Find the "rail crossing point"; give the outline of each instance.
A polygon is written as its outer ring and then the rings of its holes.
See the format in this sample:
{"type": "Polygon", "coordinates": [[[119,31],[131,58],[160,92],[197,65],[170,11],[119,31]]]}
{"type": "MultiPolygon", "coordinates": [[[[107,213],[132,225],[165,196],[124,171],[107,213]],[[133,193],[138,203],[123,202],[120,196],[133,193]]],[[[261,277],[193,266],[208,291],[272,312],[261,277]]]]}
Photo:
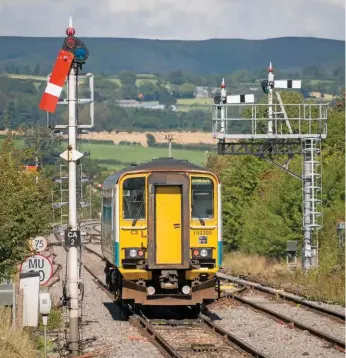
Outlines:
{"type": "Polygon", "coordinates": [[[31,249],[37,252],[42,252],[46,250],[48,246],[48,243],[46,239],[47,238],[41,237],[40,236],[35,238],[31,240],[30,239],[30,243],[31,249]]]}
{"type": "Polygon", "coordinates": [[[40,285],[43,286],[48,283],[53,273],[53,266],[50,260],[42,255],[41,254],[37,254],[27,258],[21,265],[20,270],[21,273],[27,273],[32,271],[37,272],[39,272],[40,285]]]}
{"type": "Polygon", "coordinates": [[[66,230],[65,233],[65,243],[66,247],[80,247],[81,245],[81,235],[80,230],[66,230]]]}

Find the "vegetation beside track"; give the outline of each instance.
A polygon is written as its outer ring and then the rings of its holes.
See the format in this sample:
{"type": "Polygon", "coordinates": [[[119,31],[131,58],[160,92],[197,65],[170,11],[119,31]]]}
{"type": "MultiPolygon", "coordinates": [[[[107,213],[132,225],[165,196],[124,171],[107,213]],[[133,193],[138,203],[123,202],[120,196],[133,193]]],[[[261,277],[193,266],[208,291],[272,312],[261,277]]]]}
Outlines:
{"type": "MultiPolygon", "coordinates": [[[[343,93],[335,107],[329,109],[327,139],[322,143],[323,187],[322,193],[323,209],[323,228],[319,233],[319,267],[304,275],[300,268],[300,255],[303,238],[302,223],[302,182],[264,161],[253,156],[222,156],[212,155],[208,157],[207,167],[219,174],[223,185],[223,199],[225,260],[224,267],[229,266],[233,275],[244,275],[276,287],[283,286],[306,296],[319,300],[327,300],[345,303],[345,256],[344,243],[338,241],[337,223],[345,219],[345,164],[344,160],[345,110],[345,94],[343,93]],[[285,268],[287,240],[298,240],[298,269],[292,273],[285,268]],[[242,254],[234,254],[237,250],[242,254]]],[[[301,175],[302,157],[297,155],[291,161],[289,169],[301,175]]],[[[275,158],[276,161],[283,163],[288,158],[275,158]]]]}
{"type": "Polygon", "coordinates": [[[299,267],[295,270],[289,270],[284,260],[269,259],[263,256],[246,254],[239,251],[225,254],[223,266],[226,272],[232,275],[245,277],[256,282],[276,288],[280,288],[312,300],[331,302],[337,303],[345,305],[345,275],[340,268],[336,268],[334,271],[327,267],[323,266],[318,269],[312,270],[306,274],[299,267]]]}
{"type": "Polygon", "coordinates": [[[51,205],[50,201],[51,191],[51,182],[46,179],[25,170],[24,163],[31,160],[35,157],[35,153],[29,150],[20,150],[15,148],[13,139],[10,133],[0,149],[0,230],[1,234],[0,239],[0,280],[10,278],[16,273],[17,267],[30,253],[29,239],[49,232],[49,224],[51,220],[51,205]]]}
{"type": "Polygon", "coordinates": [[[0,357],[4,357],[9,358],[13,357],[24,358],[37,358],[37,351],[35,345],[35,341],[31,335],[30,330],[11,326],[11,310],[8,308],[4,308],[0,307],[0,314],[1,318],[0,323],[0,357]]]}

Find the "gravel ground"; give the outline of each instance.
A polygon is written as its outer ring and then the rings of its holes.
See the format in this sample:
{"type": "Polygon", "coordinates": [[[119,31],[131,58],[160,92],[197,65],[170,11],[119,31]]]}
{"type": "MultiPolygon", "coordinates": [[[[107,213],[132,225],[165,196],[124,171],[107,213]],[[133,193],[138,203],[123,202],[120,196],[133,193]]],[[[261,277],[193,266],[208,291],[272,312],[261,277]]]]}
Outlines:
{"type": "Polygon", "coordinates": [[[142,358],[151,358],[162,357],[161,353],[148,341],[140,335],[139,331],[128,322],[121,309],[113,303],[106,293],[96,286],[90,274],[83,269],[83,274],[85,290],[85,294],[83,302],[83,322],[90,322],[83,330],[83,339],[91,339],[96,338],[96,341],[91,345],[94,346],[100,344],[103,346],[109,346],[111,353],[106,357],[113,358],[125,358],[129,357],[142,358]]]}
{"type": "MultiPolygon", "coordinates": [[[[85,289],[82,307],[82,319],[83,325],[81,331],[81,337],[85,347],[85,352],[104,352],[107,354],[102,357],[115,358],[159,358],[163,357],[155,346],[140,334],[139,330],[131,325],[120,308],[114,304],[112,299],[101,289],[96,285],[91,275],[83,268],[81,272],[85,289]]],[[[59,273],[61,279],[49,289],[53,298],[53,302],[57,303],[62,294],[62,279],[64,275],[66,264],[66,252],[62,247],[56,246],[54,248],[55,257],[54,262],[63,266],[63,270],[59,273]]],[[[97,268],[99,277],[104,280],[103,263],[94,255],[84,252],[82,257],[93,269],[97,268]]],[[[58,357],[59,355],[51,354],[50,357],[58,357]]],[[[56,242],[55,238],[51,237],[51,242],[56,242]]],[[[62,339],[63,333],[58,336],[62,339]]]]}
{"type": "MultiPolygon", "coordinates": [[[[344,314],[345,314],[345,307],[337,304],[332,304],[321,302],[316,301],[312,301],[305,299],[304,298],[288,292],[284,290],[278,290],[276,291],[282,292],[292,297],[303,299],[306,301],[318,306],[344,314]]],[[[237,277],[230,275],[222,273],[217,274],[221,277],[226,278],[228,277],[234,279],[238,280],[238,281],[246,283],[247,281],[242,280],[237,277]]]]}
{"type": "Polygon", "coordinates": [[[180,327],[179,328],[155,327],[157,331],[173,348],[178,349],[181,356],[187,358],[241,358],[248,357],[248,355],[239,352],[235,349],[225,344],[221,338],[211,333],[196,325],[196,326],[188,328],[180,327]],[[214,352],[195,352],[188,349],[192,346],[197,344],[209,344],[218,348],[218,351],[214,352]]]}
{"type": "Polygon", "coordinates": [[[331,318],[318,314],[303,308],[291,305],[280,300],[278,302],[274,299],[268,298],[255,292],[253,292],[247,295],[244,295],[241,297],[258,304],[264,307],[274,311],[282,314],[306,325],[306,326],[314,328],[319,331],[329,335],[337,338],[343,342],[345,338],[345,325],[341,323],[337,322],[331,318]]]}
{"type": "Polygon", "coordinates": [[[295,329],[291,329],[284,325],[278,323],[262,314],[258,313],[251,309],[226,299],[214,303],[208,307],[209,311],[214,315],[215,323],[264,353],[273,358],[293,358],[300,357],[337,358],[345,357],[344,353],[337,351],[328,343],[318,339],[305,332],[295,329]]]}

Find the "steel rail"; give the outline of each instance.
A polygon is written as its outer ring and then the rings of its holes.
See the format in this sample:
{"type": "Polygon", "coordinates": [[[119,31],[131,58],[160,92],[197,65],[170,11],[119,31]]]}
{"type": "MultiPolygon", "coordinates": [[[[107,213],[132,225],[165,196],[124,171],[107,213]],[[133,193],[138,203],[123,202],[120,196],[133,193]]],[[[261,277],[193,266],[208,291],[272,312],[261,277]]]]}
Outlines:
{"type": "MultiPolygon", "coordinates": [[[[203,323],[225,342],[234,349],[237,349],[249,354],[253,357],[260,358],[269,358],[265,355],[246,343],[212,322],[210,318],[202,314],[199,314],[198,319],[203,323]]],[[[166,357],[179,358],[183,358],[155,329],[155,328],[143,314],[143,317],[136,313],[134,309],[129,305],[129,310],[133,313],[133,317],[138,321],[147,334],[150,340],[166,357]]],[[[108,290],[107,284],[94,273],[91,267],[89,265],[82,261],[83,266],[92,276],[100,287],[105,290],[108,296],[114,298],[114,297],[108,290]]],[[[89,250],[95,254],[93,251],[89,250]]]]}
{"type": "Polygon", "coordinates": [[[205,314],[200,313],[199,315],[199,319],[210,328],[220,336],[222,336],[223,340],[225,341],[233,347],[234,344],[239,348],[245,352],[251,354],[251,356],[258,358],[268,358],[268,356],[260,352],[253,347],[222,328],[214,323],[211,319],[204,315],[205,314]]]}
{"type": "Polygon", "coordinates": [[[328,342],[333,344],[334,348],[339,349],[337,350],[345,351],[345,342],[340,340],[335,337],[333,337],[313,328],[291,318],[275,311],[273,311],[265,307],[244,298],[239,296],[234,295],[231,293],[229,293],[228,296],[235,300],[241,302],[242,304],[250,306],[255,309],[261,311],[282,321],[288,324],[293,324],[293,326],[297,328],[302,330],[307,331],[311,334],[328,342]]]}
{"type": "Polygon", "coordinates": [[[322,307],[317,304],[308,301],[304,298],[290,294],[268,287],[266,287],[260,284],[230,276],[219,272],[216,274],[218,278],[233,282],[243,286],[248,286],[260,291],[271,294],[272,295],[276,295],[283,299],[293,302],[312,309],[340,319],[345,321],[345,314],[335,311],[329,309],[325,307],[322,307]]]}
{"type": "Polygon", "coordinates": [[[91,248],[87,246],[86,245],[85,243],[83,246],[83,248],[99,257],[100,258],[104,261],[105,261],[105,259],[102,254],[99,253],[95,250],[94,250],[91,248]]]}

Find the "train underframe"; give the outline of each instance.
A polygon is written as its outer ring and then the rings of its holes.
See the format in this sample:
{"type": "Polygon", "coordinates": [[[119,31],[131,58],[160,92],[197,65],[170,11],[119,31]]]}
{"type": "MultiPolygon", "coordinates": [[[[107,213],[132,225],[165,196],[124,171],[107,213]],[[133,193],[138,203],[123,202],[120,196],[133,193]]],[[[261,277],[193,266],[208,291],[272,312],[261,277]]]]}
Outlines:
{"type": "Polygon", "coordinates": [[[135,279],[137,280],[128,280],[123,277],[118,268],[112,265],[107,262],[105,269],[106,281],[109,290],[115,294],[115,298],[123,303],[150,306],[154,305],[161,306],[200,306],[204,303],[212,302],[216,297],[216,292],[217,282],[215,278],[210,279],[207,274],[201,273],[199,277],[194,280],[185,280],[187,270],[152,270],[152,276],[151,280],[135,279]]]}

